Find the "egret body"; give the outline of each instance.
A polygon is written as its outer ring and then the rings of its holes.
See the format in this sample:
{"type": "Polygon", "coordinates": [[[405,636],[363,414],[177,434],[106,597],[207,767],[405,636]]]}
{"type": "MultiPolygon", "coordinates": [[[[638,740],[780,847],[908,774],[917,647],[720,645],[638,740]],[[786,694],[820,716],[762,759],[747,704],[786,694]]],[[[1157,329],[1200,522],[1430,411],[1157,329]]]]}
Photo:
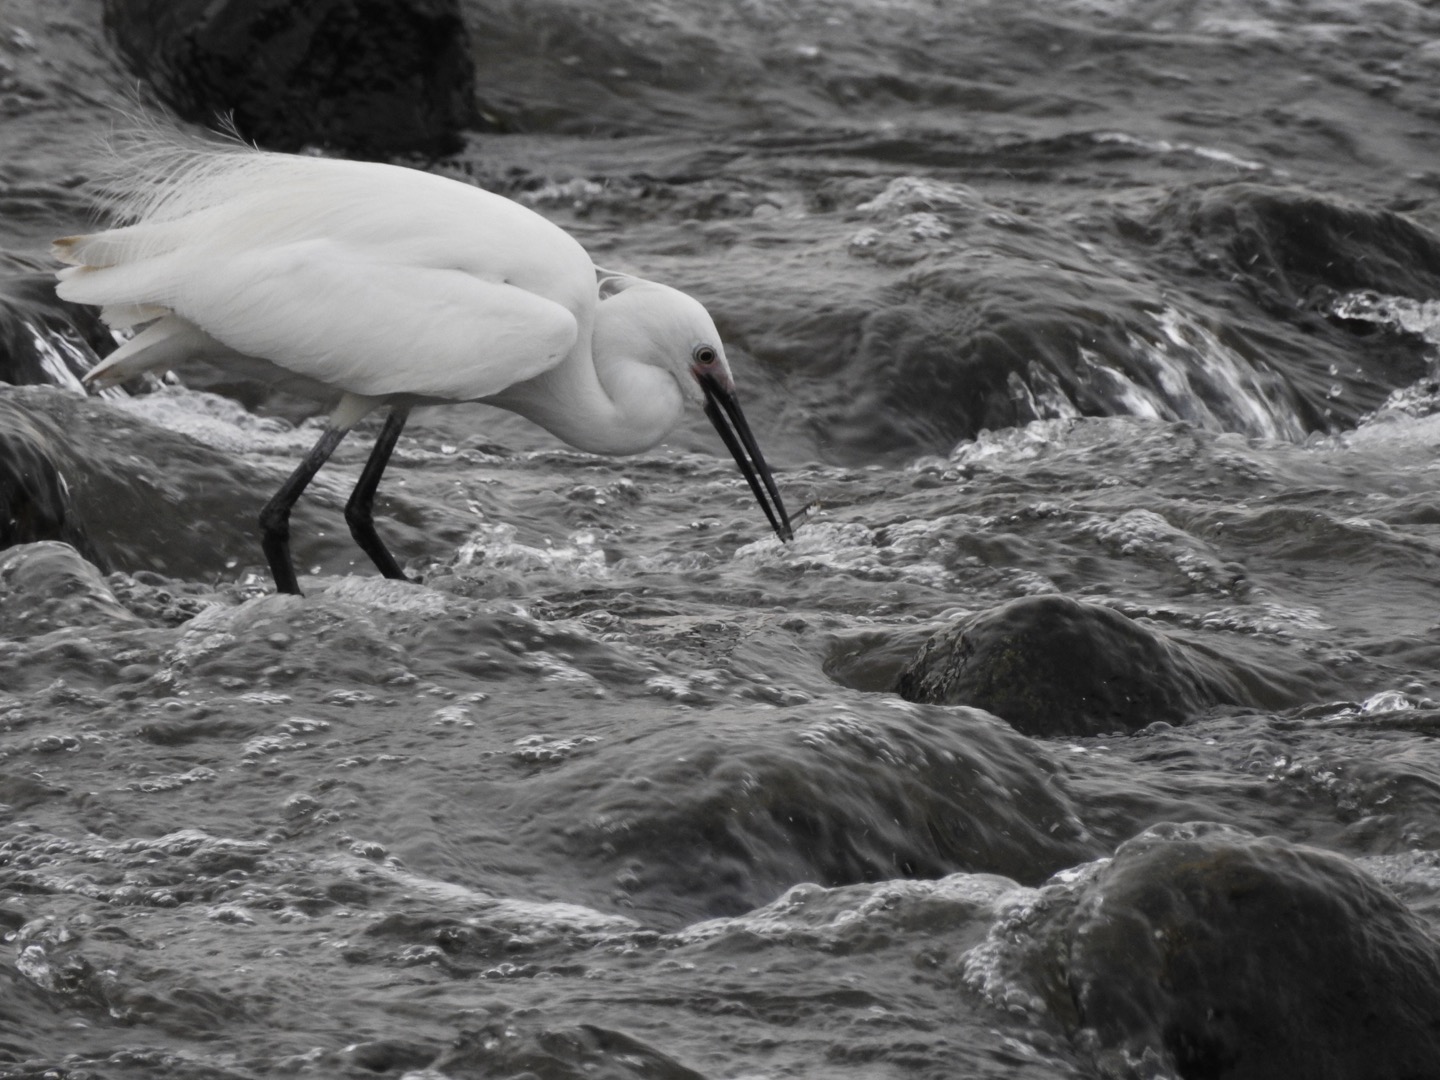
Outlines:
{"type": "Polygon", "coordinates": [[[478,401],[516,411],[582,451],[630,454],[652,447],[677,425],[688,402],[701,402],[779,537],[791,539],[791,524],[767,465],[744,418],[719,333],[701,303],[669,286],[599,270],[579,243],[559,227],[512,200],[454,180],[393,165],[278,154],[151,133],[124,160],[124,175],[112,186],[122,227],[55,241],[62,299],[101,306],[106,323],[138,332],[86,376],[100,385],[201,357],[336,400],[324,434],[260,514],[262,545],[279,591],[300,592],[289,552],[289,511],[349,429],[371,411],[387,405],[388,417],[345,509],[353,538],[386,577],[405,578],[372,524],[373,496],[412,406],[478,401]]]}

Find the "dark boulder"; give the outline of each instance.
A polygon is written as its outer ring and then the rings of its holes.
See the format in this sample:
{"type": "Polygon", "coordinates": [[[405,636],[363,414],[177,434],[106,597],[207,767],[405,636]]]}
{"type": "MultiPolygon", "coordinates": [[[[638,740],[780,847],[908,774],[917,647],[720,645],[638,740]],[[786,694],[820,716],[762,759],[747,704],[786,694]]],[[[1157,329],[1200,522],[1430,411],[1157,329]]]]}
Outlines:
{"type": "MultiPolygon", "coordinates": [[[[55,294],[52,274],[29,271],[29,261],[4,255],[5,263],[20,270],[0,279],[0,382],[12,386],[55,386],[81,392],[81,378],[114,343],[114,339],[93,310],[61,301],[55,294]]],[[[62,427],[22,405],[14,394],[0,392],[0,548],[52,539],[69,543],[93,560],[95,554],[78,521],[72,504],[66,439],[62,427]]]]}
{"type": "Polygon", "coordinates": [[[1002,718],[1024,734],[1036,736],[1083,736],[1135,730],[1156,721],[1177,722],[1216,705],[1250,703],[1254,696],[1222,661],[1108,608],[1055,595],[1024,598],[971,617],[933,636],[901,675],[896,691],[907,700],[932,704],[977,706],[1002,718]]]}
{"type": "Polygon", "coordinates": [[[1324,301],[1336,293],[1370,289],[1389,295],[1428,297],[1440,289],[1440,236],[1391,210],[1350,203],[1292,188],[1238,184],[1179,192],[1157,215],[1157,222],[1186,229],[1203,263],[1246,285],[1259,302],[1289,318],[1315,301],[1324,301]]]}
{"type": "MultiPolygon", "coordinates": [[[[262,564],[256,515],[294,464],[286,457],[275,463],[264,454],[244,452],[264,444],[264,437],[225,430],[225,424],[200,426],[211,442],[162,427],[101,400],[47,387],[14,387],[0,397],[16,414],[15,428],[26,422],[47,435],[44,441],[94,550],[79,545],[91,560],[109,571],[148,572],[195,581],[235,576],[237,568],[262,564]]],[[[297,565],[341,574],[355,565],[356,551],[343,521],[343,500],[320,485],[299,502],[292,517],[297,565]]],[[[399,513],[385,528],[398,557],[406,559],[441,537],[458,544],[464,516],[416,510],[399,513]]],[[[352,463],[367,453],[362,439],[337,451],[336,463],[352,463]]],[[[393,506],[409,502],[401,491],[390,497],[393,506]]]]}
{"type": "Polygon", "coordinates": [[[661,739],[598,747],[585,763],[529,777],[514,806],[525,824],[515,831],[516,842],[576,870],[575,894],[598,907],[619,903],[628,913],[658,920],[736,915],[766,904],[794,885],[810,882],[829,887],[896,878],[937,878],[962,869],[1034,881],[1095,854],[1099,845],[1085,830],[1056,767],[1041,748],[982,713],[916,707],[847,709],[801,704],[785,711],[785,722],[716,715],[710,723],[673,732],[661,739]],[[540,808],[563,809],[564,832],[558,832],[540,808]]]}
{"type": "Polygon", "coordinates": [[[105,23],[128,64],[183,118],[209,125],[228,114],[241,135],[274,149],[291,150],[317,143],[371,156],[406,151],[446,153],[459,147],[459,130],[481,123],[474,99],[474,70],[457,0],[105,0],[105,23]]]}
{"type": "Polygon", "coordinates": [[[62,541],[81,551],[93,561],[97,558],[73,507],[67,474],[68,462],[63,434],[55,424],[15,403],[8,395],[0,394],[0,549],[42,541],[62,541]]]}
{"type": "Polygon", "coordinates": [[[1118,848],[1115,857],[1079,888],[1075,904],[1053,906],[1049,956],[1063,957],[1051,983],[1057,1013],[1069,1016],[1075,1034],[1095,1051],[1103,1075],[1118,1077],[1166,1075],[1249,1080],[1304,1076],[1310,1080],[1396,1080],[1436,1076],[1440,1061],[1440,946],[1415,914],[1350,861],[1338,855],[1216,825],[1169,825],[1151,830],[1118,848]]]}
{"type": "MultiPolygon", "coordinates": [[[[115,347],[114,339],[93,309],[61,301],[54,293],[54,274],[37,270],[33,273],[25,269],[0,278],[0,382],[16,385],[53,385],[80,389],[80,378],[106,353],[115,347]]],[[[4,257],[5,263],[25,268],[36,265],[13,257],[4,257]]]]}

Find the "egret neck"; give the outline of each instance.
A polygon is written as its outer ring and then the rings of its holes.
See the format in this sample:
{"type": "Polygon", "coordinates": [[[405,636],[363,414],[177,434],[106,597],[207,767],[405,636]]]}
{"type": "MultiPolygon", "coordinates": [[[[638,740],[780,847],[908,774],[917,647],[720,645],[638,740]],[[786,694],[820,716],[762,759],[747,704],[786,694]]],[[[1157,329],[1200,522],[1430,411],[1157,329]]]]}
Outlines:
{"type": "Polygon", "coordinates": [[[680,378],[685,369],[665,362],[669,358],[656,344],[646,319],[639,318],[640,304],[621,302],[618,296],[597,306],[592,325],[580,324],[577,343],[561,363],[531,379],[511,386],[487,400],[524,416],[576,448],[596,454],[632,454],[654,447],[678,424],[684,414],[687,388],[680,378]]]}
{"type": "Polygon", "coordinates": [[[614,358],[592,364],[588,349],[578,348],[559,366],[483,400],[522,415],[578,449],[595,454],[620,455],[642,452],[658,444],[675,426],[684,412],[684,399],[678,382],[668,371],[640,361],[614,358]]]}

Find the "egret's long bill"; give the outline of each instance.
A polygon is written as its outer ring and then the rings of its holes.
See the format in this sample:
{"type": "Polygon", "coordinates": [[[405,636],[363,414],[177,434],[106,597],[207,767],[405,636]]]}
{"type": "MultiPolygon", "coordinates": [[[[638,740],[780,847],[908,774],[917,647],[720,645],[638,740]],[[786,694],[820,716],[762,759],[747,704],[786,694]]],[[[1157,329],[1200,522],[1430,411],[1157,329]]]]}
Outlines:
{"type": "Polygon", "coordinates": [[[706,397],[705,412],[734,458],[766,516],[780,539],[787,542],[793,539],[793,529],[770,470],[750,430],[733,389],[723,386],[717,377],[696,372],[696,378],[706,397]]]}

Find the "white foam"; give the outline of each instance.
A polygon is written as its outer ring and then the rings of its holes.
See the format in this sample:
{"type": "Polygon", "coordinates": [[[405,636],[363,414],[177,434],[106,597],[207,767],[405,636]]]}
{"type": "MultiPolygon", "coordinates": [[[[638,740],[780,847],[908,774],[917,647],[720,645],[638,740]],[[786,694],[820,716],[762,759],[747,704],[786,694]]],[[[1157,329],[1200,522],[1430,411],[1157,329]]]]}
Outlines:
{"type": "Polygon", "coordinates": [[[611,576],[611,570],[595,533],[590,530],[579,530],[570,534],[562,545],[547,547],[535,547],[516,541],[516,527],[503,523],[484,525],[460,547],[455,556],[454,566],[487,566],[527,572],[547,570],[582,578],[603,579],[611,576]]]}
{"type": "Polygon", "coordinates": [[[117,407],[158,427],[185,435],[206,446],[229,453],[246,453],[261,448],[308,448],[317,436],[311,429],[297,429],[283,420],[257,416],[229,398],[176,385],[164,387],[156,392],[134,397],[124,396],[114,399],[117,407]]]}

